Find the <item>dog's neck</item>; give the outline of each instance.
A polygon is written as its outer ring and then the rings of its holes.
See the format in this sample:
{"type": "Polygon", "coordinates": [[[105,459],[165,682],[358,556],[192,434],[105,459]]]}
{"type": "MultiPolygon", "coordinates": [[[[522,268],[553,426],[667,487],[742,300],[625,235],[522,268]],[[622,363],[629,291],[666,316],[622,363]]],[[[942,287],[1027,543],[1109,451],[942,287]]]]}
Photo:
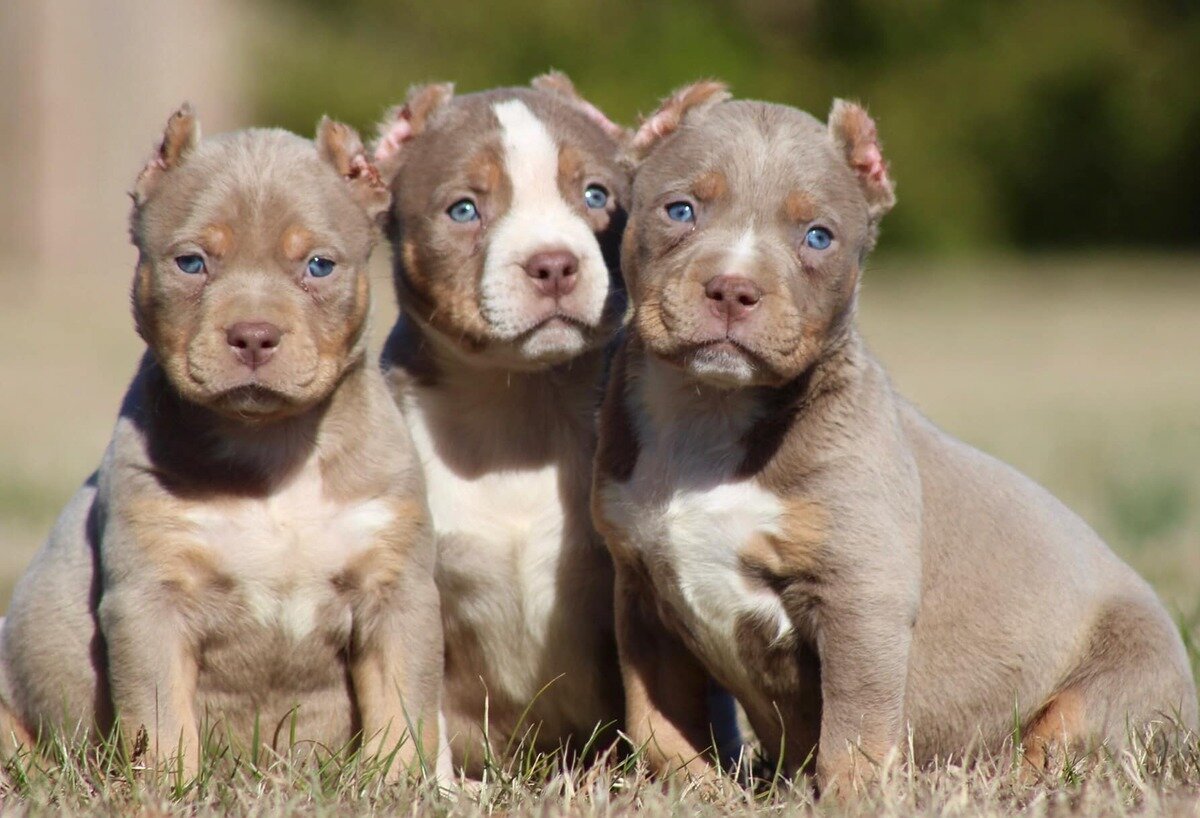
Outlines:
{"type": "Polygon", "coordinates": [[[464,474],[482,469],[532,466],[558,460],[565,450],[589,449],[594,443],[594,416],[599,404],[605,354],[603,349],[590,350],[563,364],[532,370],[511,370],[478,364],[452,346],[452,342],[403,313],[385,345],[383,361],[395,388],[417,404],[441,457],[464,474]]]}
{"type": "Polygon", "coordinates": [[[350,442],[349,436],[323,434],[323,428],[342,418],[353,424],[352,415],[361,410],[367,391],[365,364],[361,357],[349,365],[330,396],[303,411],[275,420],[251,423],[233,419],[182,398],[149,352],[144,357],[122,408],[122,416],[131,419],[143,436],[153,470],[181,491],[226,488],[232,493],[266,494],[310,463],[314,457],[333,458],[350,442]]]}
{"type": "Polygon", "coordinates": [[[702,429],[724,440],[739,442],[745,457],[736,472],[747,477],[760,472],[774,457],[789,436],[799,429],[804,437],[817,441],[826,438],[826,428],[845,424],[849,415],[868,408],[870,401],[863,386],[877,368],[853,324],[844,330],[829,338],[815,361],[800,375],[779,386],[759,386],[730,389],[703,383],[649,353],[635,337],[630,341],[632,357],[628,370],[648,422],[657,430],[681,430],[694,436],[702,429]]]}
{"type": "Polygon", "coordinates": [[[731,430],[745,428],[767,417],[779,415],[794,416],[812,411],[827,399],[852,389],[854,382],[861,378],[868,354],[856,329],[851,327],[828,340],[812,364],[797,376],[778,386],[755,386],[732,388],[710,384],[687,374],[677,367],[651,354],[636,337],[630,338],[631,349],[641,362],[632,375],[648,381],[642,392],[652,402],[647,407],[652,422],[660,426],[687,424],[691,415],[726,416],[731,430]]]}

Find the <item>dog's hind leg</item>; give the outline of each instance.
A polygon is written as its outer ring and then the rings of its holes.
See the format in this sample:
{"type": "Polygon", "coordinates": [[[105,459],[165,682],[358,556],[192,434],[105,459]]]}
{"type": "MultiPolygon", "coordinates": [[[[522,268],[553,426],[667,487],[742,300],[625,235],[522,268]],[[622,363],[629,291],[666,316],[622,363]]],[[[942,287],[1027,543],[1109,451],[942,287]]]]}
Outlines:
{"type": "Polygon", "coordinates": [[[4,643],[5,635],[5,618],[0,617],[0,764],[6,761],[22,747],[32,748],[34,744],[31,736],[10,706],[12,692],[11,685],[8,677],[7,656],[4,643]]]}
{"type": "Polygon", "coordinates": [[[1198,722],[1196,690],[1185,651],[1175,625],[1156,602],[1128,598],[1108,606],[1097,619],[1087,651],[1079,665],[1025,727],[1022,736],[1026,760],[1034,770],[1051,772],[1062,766],[1068,754],[1086,754],[1103,746],[1114,752],[1139,746],[1148,741],[1172,741],[1180,729],[1195,730],[1198,722]]]}

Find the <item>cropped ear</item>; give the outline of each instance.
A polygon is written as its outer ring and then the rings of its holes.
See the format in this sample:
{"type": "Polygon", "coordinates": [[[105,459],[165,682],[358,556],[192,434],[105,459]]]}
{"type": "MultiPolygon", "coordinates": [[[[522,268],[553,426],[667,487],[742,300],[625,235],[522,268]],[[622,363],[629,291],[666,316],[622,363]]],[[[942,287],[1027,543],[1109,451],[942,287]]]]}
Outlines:
{"type": "Polygon", "coordinates": [[[318,124],[316,139],[316,145],[320,158],[331,166],[349,185],[353,196],[373,220],[377,220],[389,209],[391,202],[391,192],[372,163],[367,159],[366,151],[356,130],[349,126],[324,116],[318,124]]]}
{"type": "Polygon", "coordinates": [[[403,145],[425,130],[432,116],[453,98],[454,90],[453,83],[438,83],[410,87],[405,104],[391,108],[379,126],[379,135],[373,147],[374,162],[385,182],[391,184],[403,164],[403,145]]]}
{"type": "Polygon", "coordinates": [[[553,70],[532,79],[530,84],[533,89],[545,93],[552,94],[568,102],[604,131],[612,139],[619,142],[625,142],[630,136],[630,132],[610,119],[597,107],[582,96],[567,75],[559,71],[553,70]]]}
{"type": "Polygon", "coordinates": [[[895,204],[894,184],[889,175],[878,138],[876,125],[864,109],[855,103],[839,99],[834,102],[828,121],[829,132],[836,148],[856,174],[867,200],[870,218],[874,221],[886,214],[895,204]]]}
{"type": "Polygon", "coordinates": [[[730,98],[728,87],[722,82],[714,80],[702,80],[678,89],[661,103],[657,111],[649,117],[643,119],[633,138],[631,148],[635,159],[640,160],[665,138],[676,132],[688,116],[707,109],[730,98]]]}
{"type": "Polygon", "coordinates": [[[131,194],[137,207],[142,205],[159,183],[163,175],[179,165],[200,141],[200,124],[189,103],[184,102],[171,116],[168,120],[159,144],[143,169],[138,176],[131,194]]]}

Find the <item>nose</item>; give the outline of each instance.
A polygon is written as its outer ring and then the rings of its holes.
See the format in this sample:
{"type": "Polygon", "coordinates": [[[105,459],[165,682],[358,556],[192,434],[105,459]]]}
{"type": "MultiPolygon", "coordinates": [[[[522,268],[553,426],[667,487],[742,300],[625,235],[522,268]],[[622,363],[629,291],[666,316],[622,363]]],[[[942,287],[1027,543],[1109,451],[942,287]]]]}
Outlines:
{"type": "Polygon", "coordinates": [[[546,296],[557,297],[565,296],[573,290],[577,282],[578,260],[576,255],[566,250],[540,251],[529,257],[523,266],[526,273],[531,279],[536,287],[546,296]]]}
{"type": "Polygon", "coordinates": [[[276,325],[266,322],[238,322],[228,327],[226,332],[227,342],[238,359],[246,366],[255,369],[264,364],[272,357],[281,340],[282,332],[276,325]]]}
{"type": "Polygon", "coordinates": [[[762,291],[754,282],[745,277],[729,275],[719,275],[708,281],[704,288],[709,307],[718,318],[724,318],[730,323],[744,319],[761,301],[762,291]]]}

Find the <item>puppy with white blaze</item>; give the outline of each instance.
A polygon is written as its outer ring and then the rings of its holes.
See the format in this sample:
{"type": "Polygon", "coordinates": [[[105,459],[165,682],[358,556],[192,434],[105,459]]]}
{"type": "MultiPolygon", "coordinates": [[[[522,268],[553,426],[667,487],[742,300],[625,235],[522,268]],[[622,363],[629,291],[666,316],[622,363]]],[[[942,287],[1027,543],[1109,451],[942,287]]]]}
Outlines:
{"type": "Polygon", "coordinates": [[[738,697],[765,748],[789,775],[813,765],[820,791],[848,793],[873,778],[878,766],[905,749],[917,764],[1003,748],[1017,726],[1031,775],[1102,743],[1119,750],[1132,733],[1197,723],[1196,690],[1178,629],[1147,583],[1117,557],[1083,521],[1026,476],[940,431],[897,392],[854,326],[860,276],[894,192],[873,122],[861,107],[839,100],[825,123],[786,105],[730,100],[721,84],[706,82],[678,91],[637,132],[632,146],[639,159],[621,261],[634,311],[629,336],[616,356],[601,419],[593,508],[615,561],[617,634],[627,701],[627,731],[657,770],[705,772],[704,677],[710,673],[738,697]]]}
{"type": "Polygon", "coordinates": [[[612,624],[611,561],[589,518],[588,494],[606,346],[623,316],[625,303],[616,263],[628,191],[628,172],[617,159],[626,134],[577,93],[565,76],[553,74],[534,80],[532,88],[506,88],[456,97],[448,84],[418,87],[383,121],[373,157],[396,195],[388,226],[401,314],[384,350],[383,365],[396,399],[409,421],[425,474],[438,552],[437,575],[446,637],[444,708],[454,765],[476,775],[490,753],[498,757],[520,745],[539,749],[603,747],[614,732],[623,711],[612,624]]]}

